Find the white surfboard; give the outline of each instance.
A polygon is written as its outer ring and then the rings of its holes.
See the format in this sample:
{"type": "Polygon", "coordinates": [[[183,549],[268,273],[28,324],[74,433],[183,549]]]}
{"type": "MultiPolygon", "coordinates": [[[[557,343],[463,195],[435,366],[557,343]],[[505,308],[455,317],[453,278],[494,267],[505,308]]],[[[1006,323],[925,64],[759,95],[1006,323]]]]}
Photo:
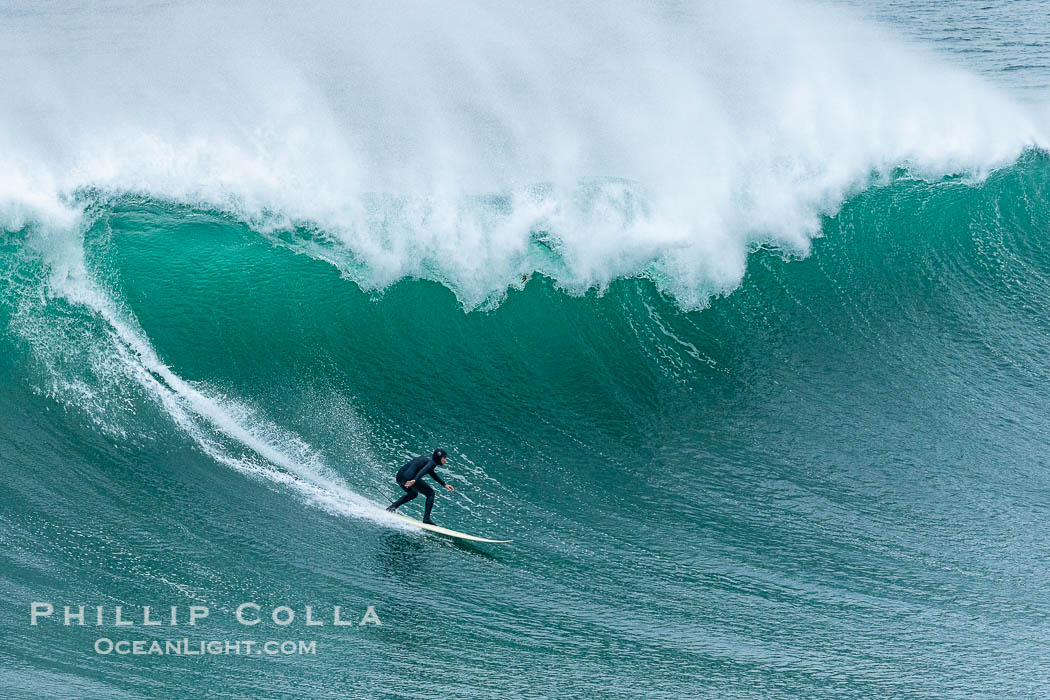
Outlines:
{"type": "Polygon", "coordinates": [[[393,517],[410,524],[421,529],[457,538],[473,541],[489,543],[506,543],[514,541],[512,540],[497,540],[480,537],[456,531],[435,525],[426,524],[421,521],[396,513],[392,513],[393,517]]]}

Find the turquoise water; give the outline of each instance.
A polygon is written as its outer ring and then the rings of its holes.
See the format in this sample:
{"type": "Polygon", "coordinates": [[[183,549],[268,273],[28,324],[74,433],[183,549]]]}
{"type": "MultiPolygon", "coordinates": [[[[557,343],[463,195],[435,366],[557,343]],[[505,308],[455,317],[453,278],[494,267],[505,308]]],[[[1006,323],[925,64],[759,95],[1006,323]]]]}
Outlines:
{"type": "Polygon", "coordinates": [[[336,8],[316,6],[301,16],[245,19],[257,41],[210,41],[231,27],[226,13],[172,4],[130,12],[108,5],[2,14],[25,48],[20,71],[35,76],[66,63],[62,40],[88,78],[56,96],[58,73],[0,112],[0,465],[0,687],[8,697],[1045,697],[1050,681],[1046,430],[1050,427],[1050,162],[1040,130],[1046,35],[1010,47],[988,37],[1039,23],[1023,3],[983,3],[966,27],[938,4],[882,3],[864,8],[756,4],[738,12],[625,6],[620,17],[586,5],[538,8],[539,19],[465,6],[412,19],[368,9],[368,41],[350,48],[333,39],[363,32],[336,8]],[[431,46],[458,47],[481,25],[493,33],[519,22],[521,31],[443,60],[458,70],[429,101],[443,116],[432,134],[411,114],[374,129],[410,84],[350,107],[356,89],[421,63],[431,46]],[[476,546],[402,529],[382,515],[398,465],[439,445],[451,453],[434,515],[438,524],[514,543],[476,546]],[[309,640],[316,653],[208,656],[97,653],[97,640],[194,640],[309,640]],[[277,111],[224,45],[288,69],[265,76],[296,97],[277,111]],[[667,58],[696,101],[613,70],[667,58]],[[200,11],[215,23],[181,70],[170,61],[200,11]],[[474,63],[479,55],[500,65],[537,67],[504,92],[474,63]],[[655,98],[636,123],[599,95],[655,98]],[[772,35],[788,85],[761,83],[772,35]],[[732,28],[735,48],[715,61],[689,38],[723,41],[732,28]],[[144,606],[177,613],[180,625],[142,626],[144,606]],[[382,624],[333,626],[333,605],[357,624],[371,605],[382,624]],[[260,605],[258,626],[238,624],[234,611],[245,601],[260,605]],[[62,605],[85,605],[87,625],[62,625],[62,605]],[[391,59],[391,26],[420,40],[391,59]],[[688,115],[719,135],[721,147],[681,126],[688,115]],[[543,129],[515,120],[516,108],[550,117],[543,129]],[[51,602],[56,612],[30,626],[31,603],[51,602]],[[570,66],[560,87],[543,88],[547,69],[570,66]],[[287,627],[267,619],[281,605],[297,615],[287,627]],[[907,81],[883,74],[884,61],[912,70],[907,81]],[[578,158],[554,163],[544,155],[572,145],[578,158]],[[207,606],[209,617],[189,627],[189,605],[207,606]],[[544,23],[554,16],[587,28],[573,32],[544,23]],[[580,104],[556,100],[568,88],[585,90],[580,104]],[[420,154],[411,177],[397,149],[420,154]],[[276,51],[282,33],[304,53],[276,51]],[[139,624],[116,627],[114,605],[139,624]],[[305,625],[306,605],[327,624],[305,625]],[[115,44],[87,42],[105,30],[115,44]],[[319,47],[299,44],[315,28],[319,47]]]}

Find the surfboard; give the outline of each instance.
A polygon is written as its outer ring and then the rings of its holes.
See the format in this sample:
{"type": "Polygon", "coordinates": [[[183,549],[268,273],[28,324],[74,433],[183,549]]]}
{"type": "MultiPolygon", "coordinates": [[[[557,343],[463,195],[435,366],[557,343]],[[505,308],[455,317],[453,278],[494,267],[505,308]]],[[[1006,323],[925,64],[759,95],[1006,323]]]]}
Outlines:
{"type": "Polygon", "coordinates": [[[396,513],[392,513],[393,517],[410,524],[421,529],[449,536],[466,540],[488,543],[508,543],[514,540],[498,540],[485,538],[464,533],[435,525],[426,524],[421,521],[396,513]]]}

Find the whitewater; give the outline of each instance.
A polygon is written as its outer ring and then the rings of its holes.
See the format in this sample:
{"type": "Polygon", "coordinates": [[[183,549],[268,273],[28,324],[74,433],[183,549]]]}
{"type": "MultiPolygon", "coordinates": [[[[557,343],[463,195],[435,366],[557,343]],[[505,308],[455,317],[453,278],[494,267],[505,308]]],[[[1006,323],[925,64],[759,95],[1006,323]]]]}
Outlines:
{"type": "Polygon", "coordinates": [[[538,3],[515,9],[468,2],[449,7],[388,8],[319,3],[302,10],[166,3],[130,11],[119,3],[50,14],[7,11],[0,39],[6,48],[0,79],[18,99],[5,101],[0,114],[0,212],[8,229],[36,220],[75,231],[86,203],[131,193],[229,212],[265,232],[296,227],[318,234],[291,244],[326,259],[366,289],[382,289],[405,277],[431,278],[449,286],[468,309],[496,300],[532,271],[542,272],[573,293],[604,287],[619,277],[647,276],[689,309],[740,284],[749,250],[766,243],[799,254],[848,195],[903,170],[913,177],[981,176],[1046,143],[1041,120],[990,84],[837,8],[788,3],[744,2],[726,6],[625,3],[612,14],[591,3],[538,3]]]}

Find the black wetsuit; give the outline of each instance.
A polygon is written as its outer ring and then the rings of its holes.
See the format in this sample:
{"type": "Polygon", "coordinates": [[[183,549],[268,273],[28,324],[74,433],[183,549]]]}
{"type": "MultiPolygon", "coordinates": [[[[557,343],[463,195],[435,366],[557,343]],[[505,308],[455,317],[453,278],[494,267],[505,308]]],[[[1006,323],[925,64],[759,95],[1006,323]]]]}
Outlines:
{"type": "Polygon", "coordinates": [[[430,456],[421,456],[413,459],[400,468],[396,475],[396,481],[407,494],[391,505],[388,510],[393,511],[422,494],[426,499],[424,516],[423,521],[429,521],[435,498],[435,493],[430,485],[422,481],[423,477],[429,474],[434,480],[442,486],[446,485],[435,470],[437,464],[430,456]],[[406,481],[416,481],[411,487],[406,487],[406,481]]]}

